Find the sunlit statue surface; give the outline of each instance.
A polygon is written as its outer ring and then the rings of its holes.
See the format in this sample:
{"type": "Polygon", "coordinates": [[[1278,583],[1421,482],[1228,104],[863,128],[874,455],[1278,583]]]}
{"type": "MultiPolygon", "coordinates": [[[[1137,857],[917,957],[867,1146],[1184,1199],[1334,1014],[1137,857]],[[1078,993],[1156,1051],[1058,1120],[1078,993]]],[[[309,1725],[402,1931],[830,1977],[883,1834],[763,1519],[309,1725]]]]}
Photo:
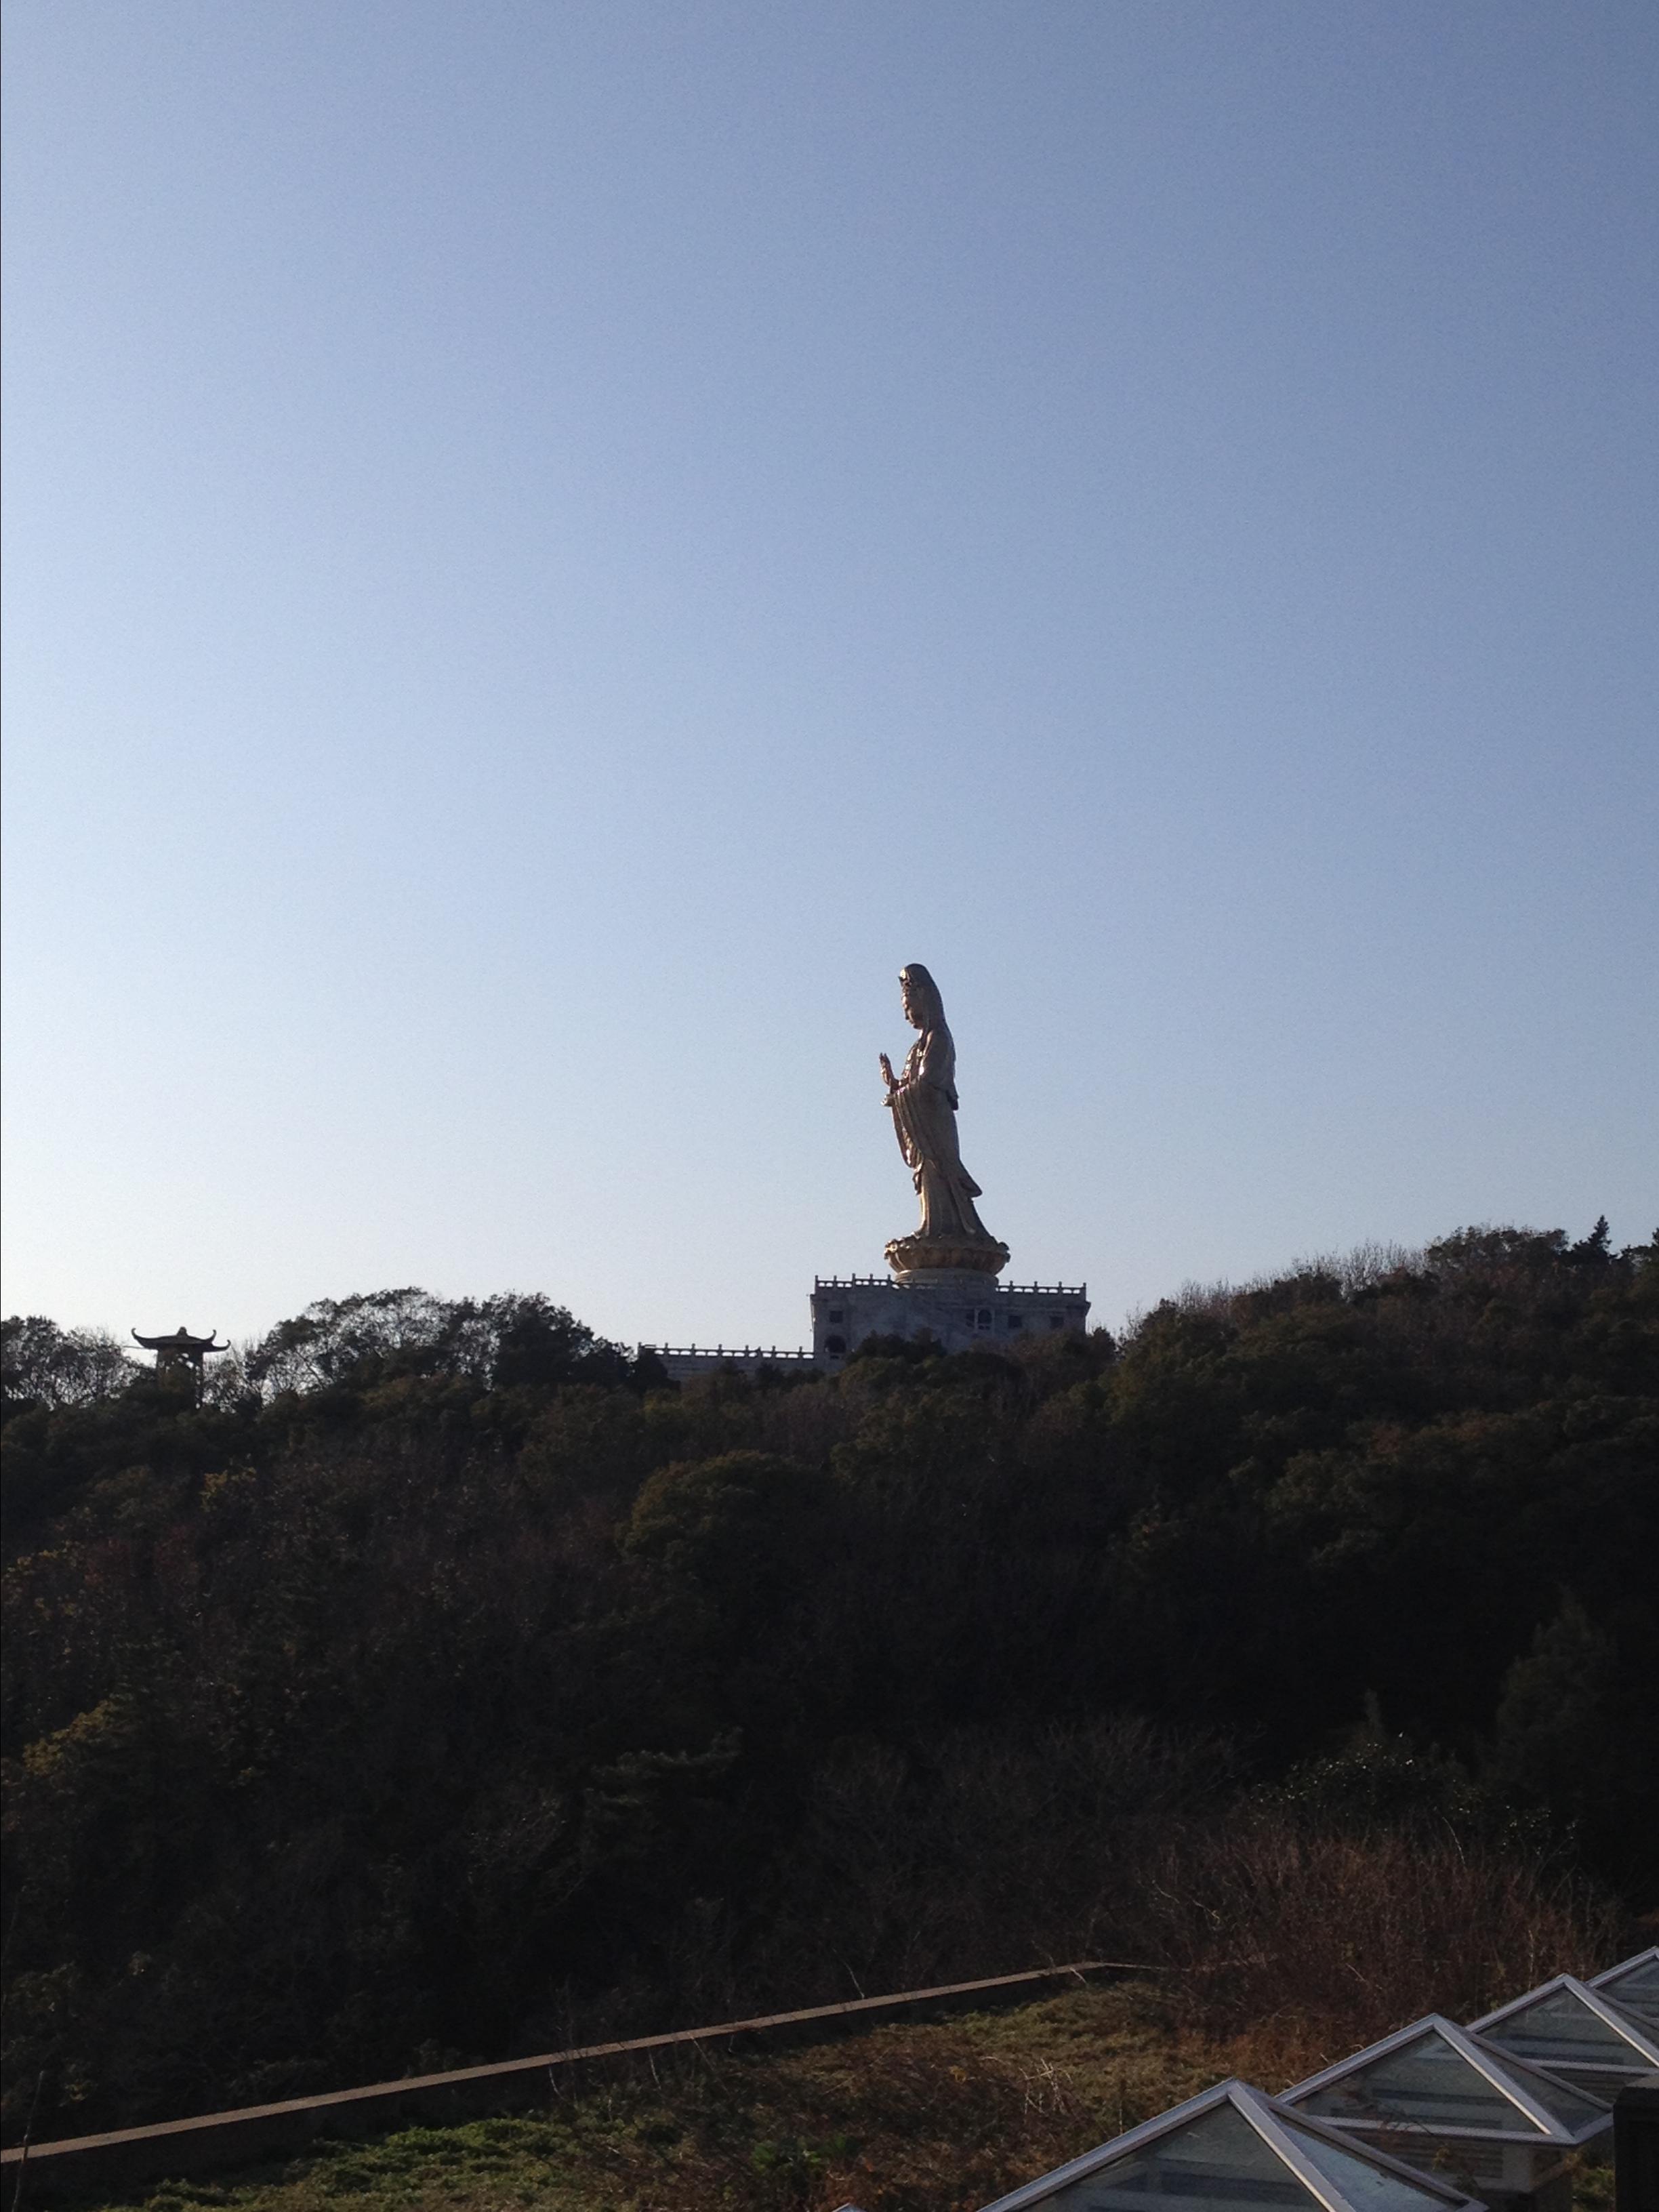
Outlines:
{"type": "Polygon", "coordinates": [[[985,1229],[974,1206],[981,1190],[963,1166],[958,1150],[954,1045],[937,986],[926,966],[911,963],[900,974],[904,1018],[920,1033],[896,1075],[885,1053],[879,1059],[897,1140],[921,1200],[921,1224],[915,1234],[889,1242],[885,1255],[901,1281],[927,1279],[940,1270],[994,1275],[1008,1261],[1008,1249],[985,1229]]]}

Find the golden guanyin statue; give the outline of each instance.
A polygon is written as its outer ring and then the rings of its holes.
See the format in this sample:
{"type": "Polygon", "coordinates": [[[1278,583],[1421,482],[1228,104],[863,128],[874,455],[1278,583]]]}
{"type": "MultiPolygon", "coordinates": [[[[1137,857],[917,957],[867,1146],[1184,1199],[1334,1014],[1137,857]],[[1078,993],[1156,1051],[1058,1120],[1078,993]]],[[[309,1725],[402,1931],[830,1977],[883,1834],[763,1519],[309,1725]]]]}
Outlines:
{"type": "Polygon", "coordinates": [[[885,1255],[901,1281],[927,1279],[939,1270],[994,1275],[1008,1261],[1009,1249],[984,1228],[973,1203],[982,1193],[961,1161],[957,1130],[958,1100],[955,1078],[955,1048],[937,986],[926,966],[912,963],[900,973],[904,1018],[920,1033],[896,1075],[886,1054],[879,1055],[896,1134],[921,1201],[921,1224],[916,1233],[889,1243],[885,1255]]]}

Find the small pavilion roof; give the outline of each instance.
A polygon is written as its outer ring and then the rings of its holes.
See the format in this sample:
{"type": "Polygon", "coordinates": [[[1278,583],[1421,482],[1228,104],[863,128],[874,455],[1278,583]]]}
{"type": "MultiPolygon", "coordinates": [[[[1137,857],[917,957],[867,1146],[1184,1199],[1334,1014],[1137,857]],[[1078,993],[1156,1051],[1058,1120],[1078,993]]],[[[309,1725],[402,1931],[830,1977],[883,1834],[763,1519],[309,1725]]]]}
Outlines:
{"type": "Polygon", "coordinates": [[[174,1332],[155,1336],[143,1336],[135,1330],[131,1332],[135,1340],[143,1348],[154,1350],[219,1351],[229,1348],[228,1344],[222,1346],[215,1342],[216,1330],[211,1329],[203,1337],[194,1336],[181,1324],[174,1332]]]}
{"type": "Polygon", "coordinates": [[[1653,1946],[1590,1978],[1586,1986],[1615,2002],[1622,2012],[1638,2021],[1650,2033],[1659,2033],[1659,1946],[1653,1946]]]}
{"type": "Polygon", "coordinates": [[[1051,2212],[1143,2212],[1150,2206],[1190,2208],[1194,2212],[1471,2212],[1474,2201],[1449,2182],[1425,2174],[1298,2112],[1237,2079],[1231,2079],[1005,2196],[985,2212],[1017,2212],[1042,2204],[1051,2212]]]}
{"type": "Polygon", "coordinates": [[[1470,2030],[1508,2053],[1547,2069],[1553,2065],[1628,2067],[1633,2071],[1659,2069],[1659,2033],[1622,2008],[1612,1996],[1564,1973],[1471,2024],[1470,2030]]]}
{"type": "Polygon", "coordinates": [[[1606,2130],[1611,2117],[1608,2106],[1437,2014],[1430,2014],[1285,2091],[1283,2101],[1303,2114],[1316,2114],[1337,2123],[1395,2128],[1433,2136],[1573,2147],[1606,2130]]]}

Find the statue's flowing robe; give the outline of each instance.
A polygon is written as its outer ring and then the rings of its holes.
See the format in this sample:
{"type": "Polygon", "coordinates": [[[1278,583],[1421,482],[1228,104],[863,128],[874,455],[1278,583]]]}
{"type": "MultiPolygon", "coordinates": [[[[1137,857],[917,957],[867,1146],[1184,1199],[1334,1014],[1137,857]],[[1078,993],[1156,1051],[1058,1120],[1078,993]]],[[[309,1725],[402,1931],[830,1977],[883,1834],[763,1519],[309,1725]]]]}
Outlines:
{"type": "Polygon", "coordinates": [[[890,1101],[899,1146],[911,1172],[921,1204],[921,1235],[927,1238],[991,1241],[972,1204],[981,1190],[963,1165],[958,1151],[954,1043],[948,1029],[942,1022],[923,1031],[908,1052],[890,1101]]]}

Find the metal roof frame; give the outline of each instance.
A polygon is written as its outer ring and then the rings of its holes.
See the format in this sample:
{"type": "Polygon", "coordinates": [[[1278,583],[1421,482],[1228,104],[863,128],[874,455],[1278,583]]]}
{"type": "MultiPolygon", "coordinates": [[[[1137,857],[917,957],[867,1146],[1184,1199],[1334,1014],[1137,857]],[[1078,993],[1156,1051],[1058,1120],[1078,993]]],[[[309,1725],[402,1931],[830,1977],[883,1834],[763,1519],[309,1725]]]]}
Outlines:
{"type": "MultiPolygon", "coordinates": [[[[1528,2080],[1534,2079],[1544,2088],[1556,2090],[1570,2086],[1557,2081],[1534,2063],[1485,2045],[1471,2033],[1440,2014],[1428,2014],[1285,2090],[1279,2100],[1302,2116],[1296,2102],[1433,2033],[1437,2034],[1532,2124],[1543,2141],[1573,2148],[1603,2131],[1611,2119],[1611,2108],[1583,2089],[1572,2086],[1570,2094],[1599,2107],[1596,2118],[1572,2130],[1555,2118],[1528,2080]]],[[[1426,2136],[1479,2141],[1526,2142],[1513,2131],[1471,2127],[1453,2122],[1429,2124],[1403,2118],[1378,2123],[1426,2136]]]]}
{"type": "MultiPolygon", "coordinates": [[[[1482,2037],[1518,2012],[1559,1990],[1567,1991],[1631,2047],[1632,2058],[1649,2069],[1659,2069],[1659,2038],[1621,2008],[1614,1999],[1569,1974],[1561,1974],[1468,2025],[1468,2033],[1482,2037]]],[[[1642,1963],[1643,1954],[1639,1955],[1628,1964],[1642,1963]]],[[[1659,1948],[1653,1954],[1659,1962],[1659,1948]]],[[[1537,2066],[1540,2061],[1524,2062],[1537,2066]]]]}
{"type": "Polygon", "coordinates": [[[1315,2136],[1346,2157],[1358,2157],[1416,2190],[1440,2198],[1450,2212],[1485,2212],[1485,2208],[1454,2185],[1375,2148],[1314,2115],[1279,2110],[1282,2102],[1236,2077],[1231,2077],[994,2201],[984,2212],[1019,2212],[1144,2149],[1227,2103],[1237,2112],[1326,2212],[1361,2212],[1308,2156],[1291,2130],[1315,2136]]]}
{"type": "Polygon", "coordinates": [[[1588,1986],[1599,1987],[1626,1974],[1636,1966],[1645,1964],[1659,1965],[1659,1944],[1655,1944],[1618,1962],[1613,1966],[1589,1978],[1588,1986]]]}
{"type": "Polygon", "coordinates": [[[1614,2002],[1620,2002],[1613,1986],[1638,1967],[1645,1966],[1659,1968],[1659,1943],[1625,1959],[1601,1973],[1589,1978],[1587,1986],[1609,1996],[1614,2002]]]}

